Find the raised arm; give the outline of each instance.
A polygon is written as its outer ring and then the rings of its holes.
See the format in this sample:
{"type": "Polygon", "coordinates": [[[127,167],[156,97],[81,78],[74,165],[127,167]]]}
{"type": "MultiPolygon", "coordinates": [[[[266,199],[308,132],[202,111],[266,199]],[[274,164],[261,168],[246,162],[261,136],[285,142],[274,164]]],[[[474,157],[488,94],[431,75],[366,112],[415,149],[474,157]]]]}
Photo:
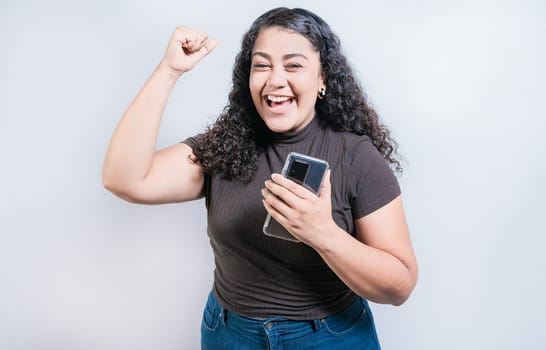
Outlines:
{"type": "Polygon", "coordinates": [[[102,176],[104,186],[113,193],[130,202],[152,204],[188,201],[202,197],[204,177],[202,168],[199,164],[190,160],[193,156],[192,148],[184,144],[177,144],[156,152],[156,142],[162,116],[167,102],[178,79],[186,72],[190,70],[218,44],[218,39],[209,40],[205,33],[191,28],[179,26],[171,37],[164,56],[160,63],[124,114],[111,139],[104,162],[102,176]]]}

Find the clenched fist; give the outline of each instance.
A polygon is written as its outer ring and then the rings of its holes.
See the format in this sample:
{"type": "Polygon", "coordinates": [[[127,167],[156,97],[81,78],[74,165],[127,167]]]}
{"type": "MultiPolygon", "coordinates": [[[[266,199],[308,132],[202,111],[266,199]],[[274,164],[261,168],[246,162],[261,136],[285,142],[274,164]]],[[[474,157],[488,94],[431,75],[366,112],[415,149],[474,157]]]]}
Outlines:
{"type": "Polygon", "coordinates": [[[214,39],[209,40],[207,34],[199,30],[183,26],[178,26],[172,36],[168,44],[165,54],[161,61],[161,65],[180,75],[192,69],[195,65],[198,62],[215,48],[218,44],[220,40],[214,39]]]}

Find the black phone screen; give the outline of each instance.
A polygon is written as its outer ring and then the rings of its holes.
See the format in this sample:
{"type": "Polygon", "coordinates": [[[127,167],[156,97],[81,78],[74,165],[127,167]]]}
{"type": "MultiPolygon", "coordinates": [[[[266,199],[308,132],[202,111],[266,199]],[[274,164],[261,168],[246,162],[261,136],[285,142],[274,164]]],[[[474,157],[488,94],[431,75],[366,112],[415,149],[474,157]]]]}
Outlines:
{"type": "Polygon", "coordinates": [[[287,176],[289,178],[300,184],[304,184],[305,180],[309,166],[309,164],[305,162],[301,161],[297,159],[294,159],[290,165],[287,176]]]}

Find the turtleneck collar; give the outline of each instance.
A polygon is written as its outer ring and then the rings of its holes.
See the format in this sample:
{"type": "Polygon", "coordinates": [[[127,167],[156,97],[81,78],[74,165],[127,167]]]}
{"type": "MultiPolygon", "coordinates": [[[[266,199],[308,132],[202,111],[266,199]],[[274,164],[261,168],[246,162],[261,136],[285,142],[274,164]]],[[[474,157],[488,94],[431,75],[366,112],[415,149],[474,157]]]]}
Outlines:
{"type": "Polygon", "coordinates": [[[314,134],[320,127],[320,123],[319,118],[315,115],[312,119],[309,124],[302,129],[294,132],[278,133],[271,131],[268,129],[266,133],[267,140],[272,143],[279,144],[292,144],[300,142],[308,136],[314,134]]]}

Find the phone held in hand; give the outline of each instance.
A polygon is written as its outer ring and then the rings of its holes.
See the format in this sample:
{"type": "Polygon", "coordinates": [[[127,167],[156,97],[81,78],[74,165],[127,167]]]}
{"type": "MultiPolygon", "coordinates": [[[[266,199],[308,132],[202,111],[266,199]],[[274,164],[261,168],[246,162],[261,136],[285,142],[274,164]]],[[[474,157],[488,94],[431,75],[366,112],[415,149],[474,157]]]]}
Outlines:
{"type": "MultiPolygon", "coordinates": [[[[318,195],[324,175],[330,166],[326,161],[316,158],[294,152],[288,155],[282,170],[282,175],[303,186],[314,193],[318,195]]],[[[268,214],[263,227],[263,231],[266,235],[295,242],[300,242],[293,236],[279,223],[268,214]]]]}

